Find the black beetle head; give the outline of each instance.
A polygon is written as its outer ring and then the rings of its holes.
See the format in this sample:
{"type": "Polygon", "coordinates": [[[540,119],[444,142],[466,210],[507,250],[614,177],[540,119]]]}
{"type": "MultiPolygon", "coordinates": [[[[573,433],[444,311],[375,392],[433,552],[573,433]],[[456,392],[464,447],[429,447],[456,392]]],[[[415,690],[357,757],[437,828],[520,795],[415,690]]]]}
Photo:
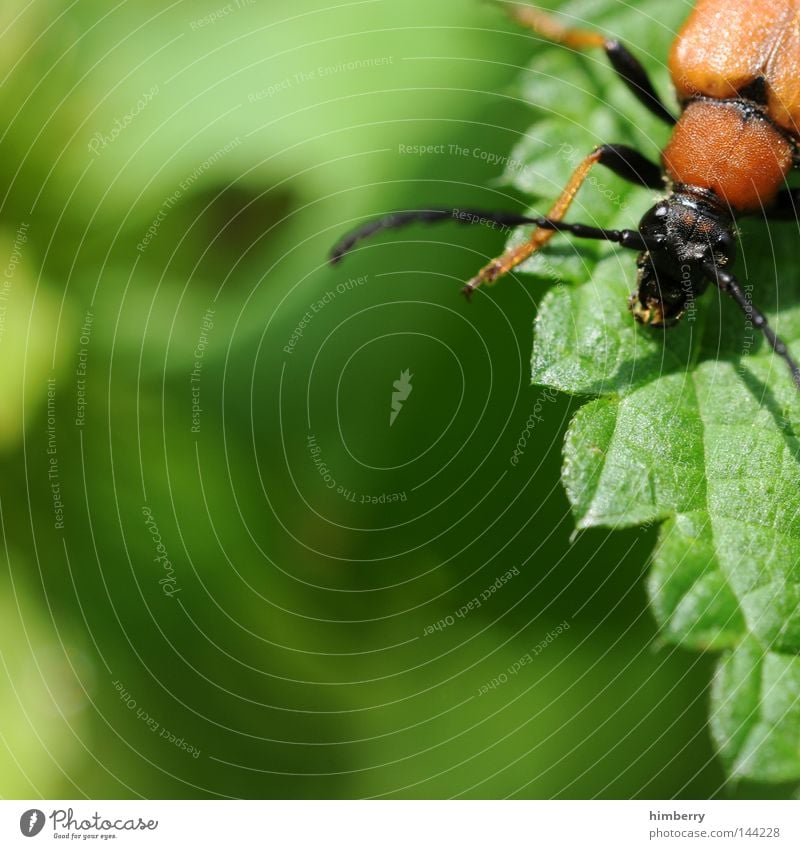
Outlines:
{"type": "Polygon", "coordinates": [[[708,281],[702,267],[709,263],[725,268],[735,259],[736,245],[732,219],[712,193],[678,187],[674,193],[651,208],[641,220],[639,230],[649,245],[648,250],[640,255],[638,263],[638,288],[630,298],[630,309],[639,322],[653,326],[668,326],[678,321],[693,300],[706,289],[708,281]]]}

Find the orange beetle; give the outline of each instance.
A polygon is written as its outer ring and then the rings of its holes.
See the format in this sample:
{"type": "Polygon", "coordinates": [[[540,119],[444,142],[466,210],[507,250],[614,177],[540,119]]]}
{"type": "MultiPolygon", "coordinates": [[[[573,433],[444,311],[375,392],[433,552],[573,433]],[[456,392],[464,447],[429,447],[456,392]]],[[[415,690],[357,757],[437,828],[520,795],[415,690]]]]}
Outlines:
{"type": "Polygon", "coordinates": [[[481,283],[493,283],[544,246],[557,232],[612,242],[639,252],[637,289],[630,298],[630,308],[637,320],[654,327],[673,325],[710,283],[731,296],[788,366],[796,385],[800,388],[800,368],[729,269],[735,257],[734,215],[762,212],[773,218],[794,218],[800,203],[800,191],[782,188],[790,171],[800,163],[800,0],[699,0],[672,47],[669,66],[682,111],[677,121],[661,101],[641,64],[621,43],[594,32],[563,27],[553,16],[519,3],[502,3],[518,22],[551,40],[575,49],[602,48],[622,81],[651,112],[675,128],[662,156],[662,168],[628,146],[613,144],[600,146],[582,161],[546,217],[532,217],[508,213],[440,208],[395,213],[358,229],[341,240],[331,254],[332,263],[341,260],[357,243],[373,233],[419,221],[491,222],[506,225],[535,224],[531,239],[489,263],[463,289],[469,297],[481,283]],[[594,164],[603,165],[633,183],[653,190],[667,187],[670,193],[644,216],[636,230],[609,230],[565,222],[564,216],[594,164]]]}

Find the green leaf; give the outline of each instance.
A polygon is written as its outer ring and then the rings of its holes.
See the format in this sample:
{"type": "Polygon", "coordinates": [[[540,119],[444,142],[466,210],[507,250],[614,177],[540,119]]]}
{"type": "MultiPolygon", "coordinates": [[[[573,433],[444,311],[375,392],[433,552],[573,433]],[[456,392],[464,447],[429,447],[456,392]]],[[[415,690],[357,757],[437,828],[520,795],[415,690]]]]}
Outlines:
{"type": "MultiPolygon", "coordinates": [[[[663,640],[695,650],[726,650],[713,691],[712,729],[722,757],[734,777],[765,782],[800,781],[800,399],[786,369],[735,307],[710,290],[676,329],[657,331],[635,325],[626,302],[635,285],[636,263],[628,252],[558,239],[522,268],[547,288],[535,322],[532,381],[576,396],[594,396],[575,414],[566,439],[563,479],[579,529],[662,524],[648,587],[663,640]]],[[[512,156],[506,180],[534,196],[533,209],[543,213],[581,158],[600,142],[623,142],[655,159],[670,133],[650,118],[600,60],[541,45],[521,87],[522,95],[542,113],[512,156]]],[[[796,355],[800,355],[800,300],[796,226],[745,224],[738,272],[796,355]]],[[[598,226],[633,227],[655,197],[597,169],[576,199],[569,218],[598,226]]],[[[651,69],[660,91],[668,91],[662,62],[685,11],[645,2],[608,30],[628,42],[651,69]],[[653,19],[668,24],[662,31],[653,27],[653,19]]],[[[571,3],[563,8],[578,18],[598,19],[596,4],[571,3]]]]}
{"type": "Polygon", "coordinates": [[[664,637],[672,642],[699,649],[714,649],[735,647],[745,629],[744,618],[735,594],[722,571],[716,554],[714,538],[706,511],[700,510],[694,512],[678,514],[666,524],[657,552],[649,583],[650,594],[656,616],[662,624],[664,637]]]}
{"type": "Polygon", "coordinates": [[[734,651],[725,656],[721,663],[713,685],[711,720],[712,730],[721,754],[733,777],[768,782],[790,782],[800,780],[800,732],[800,657],[767,652],[754,640],[746,640],[734,651]]]}
{"type": "MultiPolygon", "coordinates": [[[[698,579],[708,571],[720,573],[716,581],[733,591],[747,629],[769,647],[789,652],[800,651],[800,587],[797,565],[800,554],[800,466],[796,463],[797,439],[778,429],[764,405],[739,384],[735,370],[722,363],[702,363],[686,373],[660,378],[627,394],[590,402],[577,413],[567,438],[564,480],[580,528],[607,526],[622,527],[673,517],[692,516],[692,533],[675,543],[672,524],[662,530],[659,575],[652,585],[658,610],[668,611],[676,580],[670,569],[675,551],[691,562],[698,579]]],[[[675,599],[676,605],[696,604],[696,599],[675,599]]],[[[705,593],[705,587],[692,585],[690,591],[705,593]]]]}

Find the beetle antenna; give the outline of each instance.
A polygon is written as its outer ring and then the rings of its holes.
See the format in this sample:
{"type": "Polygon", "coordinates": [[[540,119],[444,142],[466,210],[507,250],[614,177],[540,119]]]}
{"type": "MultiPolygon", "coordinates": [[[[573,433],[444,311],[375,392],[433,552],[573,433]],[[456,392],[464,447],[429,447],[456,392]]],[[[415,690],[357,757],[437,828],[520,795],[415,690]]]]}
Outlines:
{"type": "Polygon", "coordinates": [[[709,278],[719,289],[732,297],[755,327],[760,329],[770,344],[774,352],[784,360],[792,375],[795,384],[800,390],[800,368],[788,350],[787,346],[769,325],[766,317],[759,309],[755,307],[735,276],[711,263],[706,263],[703,267],[706,274],[709,278]]]}
{"type": "Polygon", "coordinates": [[[574,224],[547,217],[533,217],[512,213],[470,209],[432,208],[423,210],[396,212],[365,224],[343,237],[332,250],[330,256],[330,264],[338,264],[360,242],[381,231],[401,228],[414,223],[434,223],[444,221],[451,221],[461,224],[474,224],[497,226],[509,231],[514,227],[525,225],[534,225],[544,230],[568,234],[577,237],[618,243],[623,247],[641,251],[659,246],[650,242],[637,231],[629,230],[610,230],[582,224],[574,224]]]}
{"type": "Polygon", "coordinates": [[[452,221],[463,224],[484,224],[497,225],[507,229],[526,224],[536,224],[538,219],[514,213],[498,212],[471,209],[432,208],[428,209],[395,212],[361,226],[342,238],[331,251],[330,262],[336,265],[360,242],[381,231],[401,228],[414,223],[435,223],[445,221],[452,221]]]}

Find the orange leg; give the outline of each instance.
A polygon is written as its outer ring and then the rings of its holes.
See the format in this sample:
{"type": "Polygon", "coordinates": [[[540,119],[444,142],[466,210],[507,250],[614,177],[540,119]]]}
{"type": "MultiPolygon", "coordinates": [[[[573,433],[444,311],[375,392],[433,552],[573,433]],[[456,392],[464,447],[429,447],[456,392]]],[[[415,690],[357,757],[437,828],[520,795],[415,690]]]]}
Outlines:
{"type": "Polygon", "coordinates": [[[615,72],[639,101],[653,114],[661,120],[671,125],[675,124],[675,119],[659,97],[644,68],[622,43],[615,39],[608,39],[597,32],[565,26],[554,16],[528,5],[514,2],[508,3],[496,0],[517,23],[551,41],[576,50],[584,50],[594,48],[603,48],[615,72]]]}
{"type": "Polygon", "coordinates": [[[512,3],[501,3],[510,16],[521,25],[532,30],[553,42],[578,50],[597,47],[602,48],[606,47],[606,38],[600,34],[592,31],[570,28],[560,23],[554,16],[528,5],[512,3]]]}
{"type": "MultiPolygon", "coordinates": [[[[487,265],[464,286],[464,293],[468,298],[482,284],[491,285],[546,245],[555,236],[556,230],[537,227],[527,242],[508,251],[487,265]]],[[[557,222],[562,221],[577,193],[589,174],[592,167],[601,160],[602,152],[600,148],[584,159],[573,174],[564,190],[546,216],[550,221],[557,222]]]]}

